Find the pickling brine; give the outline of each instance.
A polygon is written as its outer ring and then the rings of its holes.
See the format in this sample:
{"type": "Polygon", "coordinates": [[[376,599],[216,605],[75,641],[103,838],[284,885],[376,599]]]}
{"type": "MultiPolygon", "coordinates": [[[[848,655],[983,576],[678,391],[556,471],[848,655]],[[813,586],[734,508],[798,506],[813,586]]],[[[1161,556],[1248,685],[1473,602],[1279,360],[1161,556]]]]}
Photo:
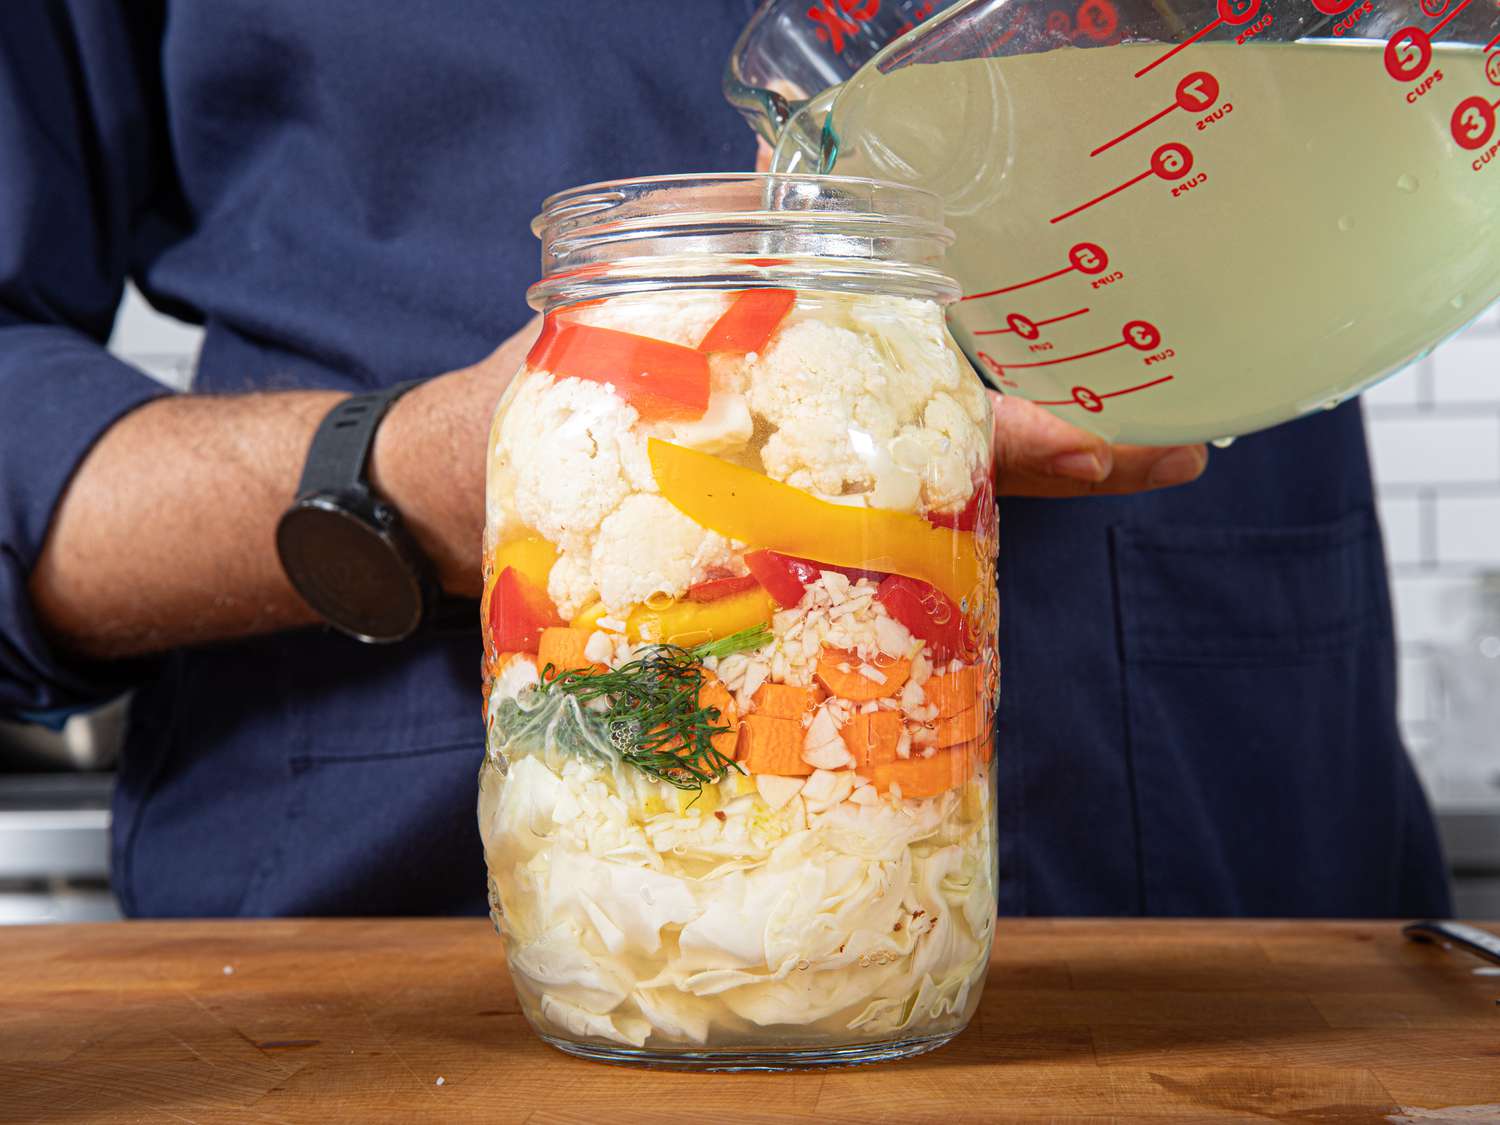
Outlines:
{"type": "Polygon", "coordinates": [[[993,716],[999,681],[989,400],[944,328],[941,295],[786,285],[795,257],[767,267],[776,283],[704,288],[684,281],[549,305],[543,332],[498,409],[490,440],[484,608],[487,753],[478,804],[494,915],[528,1019],[558,1047],[594,1057],[725,1067],[863,1061],[931,1048],[959,1031],[975,1009],[987,967],[996,906],[993,716]]]}

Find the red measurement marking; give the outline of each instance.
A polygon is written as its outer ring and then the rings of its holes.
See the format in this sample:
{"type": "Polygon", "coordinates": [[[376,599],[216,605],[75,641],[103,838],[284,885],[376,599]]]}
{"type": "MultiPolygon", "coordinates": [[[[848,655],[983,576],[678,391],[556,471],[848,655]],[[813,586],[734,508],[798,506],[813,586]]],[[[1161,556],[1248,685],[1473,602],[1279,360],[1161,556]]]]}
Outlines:
{"type": "Polygon", "coordinates": [[[1136,78],[1142,77],[1222,25],[1240,26],[1251,22],[1259,12],[1262,0],[1218,0],[1218,17],[1192,36],[1135,73],[1136,78]]]}
{"type": "Polygon", "coordinates": [[[1472,0],[1461,0],[1461,2],[1450,11],[1433,29],[1431,35],[1435,35],[1440,32],[1472,2],[1472,0]]]}
{"type": "Polygon", "coordinates": [[[1112,188],[1096,199],[1091,199],[1086,203],[1082,203],[1070,211],[1065,211],[1051,222],[1059,223],[1066,219],[1070,219],[1081,211],[1086,211],[1096,203],[1102,203],[1112,195],[1118,195],[1128,187],[1133,187],[1142,181],[1157,174],[1149,168],[1134,178],[1126,181],[1117,188],[1112,188]]]}
{"type": "Polygon", "coordinates": [[[1073,388],[1071,398],[1059,401],[1046,401],[1036,400],[1037,405],[1048,406],[1059,406],[1078,405],[1091,412],[1097,413],[1103,410],[1102,401],[1138,392],[1173,380],[1173,376],[1169,375],[1145,383],[1104,394],[1100,394],[1086,387],[1081,386],[1073,388]]]}
{"type": "Polygon", "coordinates": [[[981,349],[977,354],[979,360],[991,373],[996,380],[1004,386],[1016,389],[1018,385],[1004,376],[1004,369],[999,363],[981,349]]]}
{"type": "Polygon", "coordinates": [[[1500,45],[1500,35],[1498,35],[1485,46],[1484,50],[1488,51],[1500,45]]]}
{"type": "Polygon", "coordinates": [[[1486,78],[1494,85],[1500,86],[1500,52],[1496,52],[1487,58],[1485,66],[1486,78]]]}
{"type": "MultiPolygon", "coordinates": [[[[1011,314],[1007,318],[1007,322],[1012,325],[1006,328],[976,331],[972,335],[981,336],[1004,334],[1015,332],[1021,335],[1026,335],[1014,322],[1024,321],[1036,328],[1056,323],[1082,315],[1092,311],[1088,308],[1082,308],[1066,314],[1041,320],[1031,321],[1017,314],[1011,314]]],[[[1027,338],[1034,339],[1035,335],[1027,338]]]]}
{"type": "Polygon", "coordinates": [[[1158,147],[1153,153],[1147,170],[1109,191],[1051,219],[1051,224],[1056,224],[1116,195],[1143,180],[1153,176],[1169,181],[1180,179],[1190,172],[1194,163],[1191,151],[1184,145],[1173,142],[1158,147]]]}
{"type": "Polygon", "coordinates": [[[1222,17],[1213,21],[1191,37],[1135,73],[1135,77],[1139,78],[1166,62],[1178,53],[1221,26],[1225,22],[1222,17]]]}
{"type": "Polygon", "coordinates": [[[1180,107],[1174,102],[1131,129],[1109,141],[1089,153],[1090,157],[1096,156],[1142,131],[1180,107]]]}
{"type": "Polygon", "coordinates": [[[1052,273],[1020,283],[1005,287],[961,297],[959,301],[965,301],[989,297],[1011,292],[1053,279],[1073,271],[1074,267],[1070,265],[1052,273]]]}
{"type": "Polygon", "coordinates": [[[1109,345],[1078,354],[1041,361],[995,364],[997,374],[1009,369],[1033,368],[1057,365],[1095,356],[1129,345],[1141,350],[1149,350],[1157,346],[1161,340],[1160,332],[1154,325],[1144,321],[1130,321],[1123,327],[1121,339],[1109,345]]]}
{"type": "Polygon", "coordinates": [[[1081,242],[1071,247],[1068,252],[1069,265],[1057,271],[1013,285],[961,297],[960,301],[979,299],[1008,293],[1057,278],[1075,270],[1090,275],[1102,273],[1108,267],[1109,257],[1102,247],[1090,242],[1081,242]]]}
{"type": "Polygon", "coordinates": [[[1136,126],[1090,152],[1090,157],[1096,156],[1147,128],[1177,109],[1182,109],[1192,112],[1202,112],[1211,107],[1218,98],[1221,89],[1217,79],[1207,72],[1196,71],[1188,74],[1178,84],[1174,102],[1136,126]]]}

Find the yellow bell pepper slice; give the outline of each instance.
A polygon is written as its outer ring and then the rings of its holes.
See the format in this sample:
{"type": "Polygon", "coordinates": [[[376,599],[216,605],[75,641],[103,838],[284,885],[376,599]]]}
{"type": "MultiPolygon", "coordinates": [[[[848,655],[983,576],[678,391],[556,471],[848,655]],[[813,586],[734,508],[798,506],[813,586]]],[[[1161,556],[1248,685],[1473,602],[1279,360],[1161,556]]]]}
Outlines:
{"type": "Polygon", "coordinates": [[[539,537],[532,536],[506,542],[496,549],[493,558],[493,574],[497,575],[507,567],[511,567],[544,592],[548,588],[548,576],[558,557],[556,549],[552,543],[539,537]]]}
{"type": "Polygon", "coordinates": [[[674,601],[659,608],[643,605],[636,607],[627,618],[627,635],[632,641],[663,643],[689,647],[719,639],[770,621],[778,607],[768,593],[758,588],[708,602],[674,601]]]}
{"type": "Polygon", "coordinates": [[[601,601],[595,601],[577,614],[570,623],[571,627],[590,631],[596,630],[600,619],[607,616],[606,608],[601,601]]]}
{"type": "Polygon", "coordinates": [[[653,438],[648,441],[648,454],[661,495],[700,526],[757,548],[764,548],[833,565],[906,575],[929,582],[958,603],[971,596],[981,574],[974,533],[935,526],[913,512],[851,507],[822,500],[802,490],[714,456],[653,438]]]}

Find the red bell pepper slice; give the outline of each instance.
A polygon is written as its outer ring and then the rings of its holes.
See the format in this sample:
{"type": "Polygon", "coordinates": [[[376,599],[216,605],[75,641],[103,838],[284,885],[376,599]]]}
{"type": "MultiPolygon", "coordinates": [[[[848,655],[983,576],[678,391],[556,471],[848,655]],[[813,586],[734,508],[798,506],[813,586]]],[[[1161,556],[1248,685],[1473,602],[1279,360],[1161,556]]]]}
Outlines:
{"type": "Polygon", "coordinates": [[[862,580],[878,581],[886,577],[885,572],[866,570],[829,564],[766,550],[748,552],[745,561],[752,574],[780,606],[789,608],[799,604],[807,585],[817,580],[821,571],[832,571],[845,575],[852,582],[862,580]]]}
{"type": "Polygon", "coordinates": [[[695,602],[710,602],[755,588],[759,583],[753,573],[741,576],[730,576],[708,580],[691,586],[686,592],[686,599],[695,602]]]}
{"type": "Polygon", "coordinates": [[[609,384],[646,419],[700,419],[707,408],[710,386],[707,357],[694,349],[627,332],[570,323],[551,317],[527,358],[528,365],[549,371],[559,377],[574,377],[609,384]]]}
{"type": "Polygon", "coordinates": [[[745,561],[752,575],[775,601],[784,608],[795,607],[800,601],[807,584],[817,578],[817,568],[811,565],[773,551],[757,550],[746,553],[745,561]]]}
{"type": "Polygon", "coordinates": [[[795,302],[796,294],[793,290],[763,288],[746,290],[737,294],[729,309],[725,311],[708,332],[699,346],[700,353],[723,352],[741,354],[762,351],[795,302]]]}
{"type": "Polygon", "coordinates": [[[497,578],[489,600],[489,626],[494,652],[526,652],[535,654],[538,650],[540,634],[544,628],[565,625],[547,593],[512,567],[506,567],[497,578]]]}
{"type": "Polygon", "coordinates": [[[932,585],[914,578],[898,575],[892,575],[883,580],[875,597],[890,615],[908,629],[913,635],[927,644],[934,660],[945,661],[955,657],[972,661],[976,651],[973,635],[958,605],[932,585]]]}

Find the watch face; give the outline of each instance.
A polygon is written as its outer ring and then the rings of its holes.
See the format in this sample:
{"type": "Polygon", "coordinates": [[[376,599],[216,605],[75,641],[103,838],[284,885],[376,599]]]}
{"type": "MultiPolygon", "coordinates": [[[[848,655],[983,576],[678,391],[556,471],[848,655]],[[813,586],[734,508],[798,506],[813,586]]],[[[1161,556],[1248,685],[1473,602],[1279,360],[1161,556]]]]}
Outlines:
{"type": "Polygon", "coordinates": [[[330,498],[316,496],[301,501],[283,517],[278,527],[277,542],[284,569],[301,597],[332,625],[362,641],[393,642],[411,635],[422,621],[424,599],[420,579],[387,534],[330,498]]]}

